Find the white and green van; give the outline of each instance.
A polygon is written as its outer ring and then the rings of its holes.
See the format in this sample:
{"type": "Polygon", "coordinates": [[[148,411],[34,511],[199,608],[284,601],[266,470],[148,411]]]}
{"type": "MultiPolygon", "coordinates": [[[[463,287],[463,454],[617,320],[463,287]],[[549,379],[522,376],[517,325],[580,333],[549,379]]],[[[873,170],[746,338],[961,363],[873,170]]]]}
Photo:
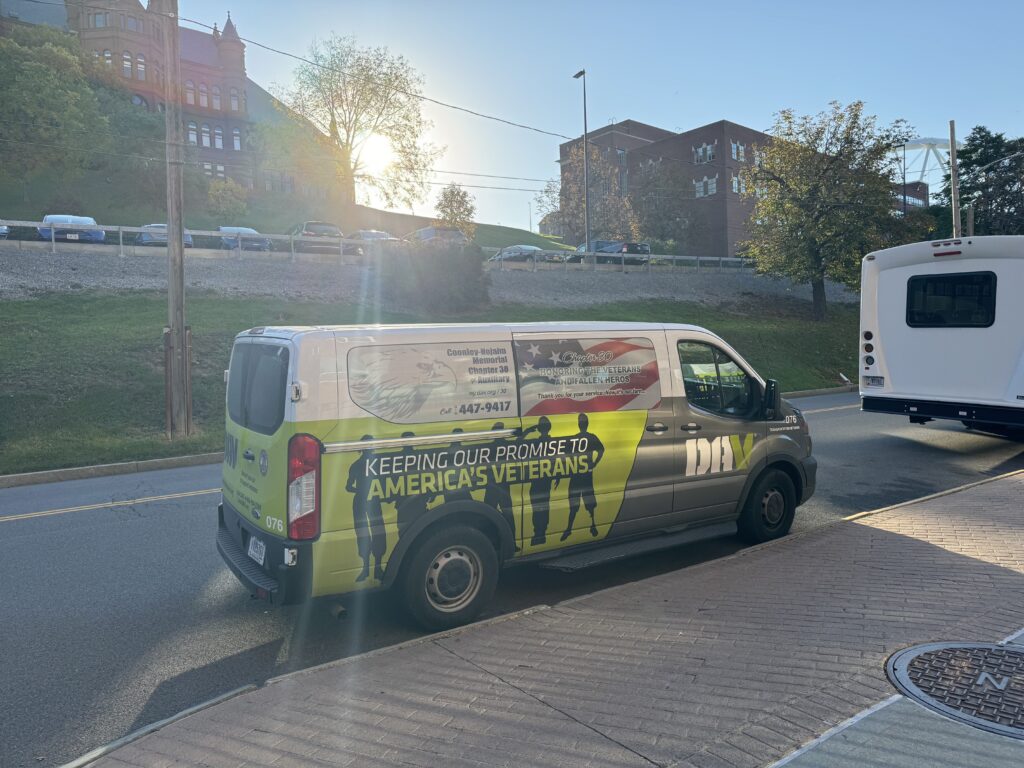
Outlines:
{"type": "Polygon", "coordinates": [[[450,627],[473,619],[492,597],[501,567],[530,562],[567,570],[737,531],[748,540],[763,541],[787,534],[797,507],[814,493],[816,464],[807,425],[798,409],[781,399],[775,381],[764,381],[726,342],[707,330],[682,324],[592,323],[287,327],[258,327],[237,335],[227,376],[226,436],[217,548],[235,575],[257,596],[284,604],[396,586],[416,620],[431,628],[450,627]]]}

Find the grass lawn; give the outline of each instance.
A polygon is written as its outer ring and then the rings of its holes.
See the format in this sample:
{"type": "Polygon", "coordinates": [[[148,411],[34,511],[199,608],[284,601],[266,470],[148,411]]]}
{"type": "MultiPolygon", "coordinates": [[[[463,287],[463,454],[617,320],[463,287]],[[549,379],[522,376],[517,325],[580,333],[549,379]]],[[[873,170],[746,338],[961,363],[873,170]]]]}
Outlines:
{"type": "MultiPolygon", "coordinates": [[[[354,305],[189,294],[187,309],[194,344],[193,411],[199,433],[185,442],[168,443],[163,436],[164,403],[161,334],[166,318],[166,298],[158,293],[62,294],[0,303],[0,474],[214,451],[222,449],[224,409],[223,372],[226,368],[232,339],[238,331],[262,324],[357,323],[359,309],[354,305]]],[[[833,306],[829,323],[811,323],[804,304],[796,303],[766,314],[763,306],[709,307],[696,304],[639,301],[568,310],[502,305],[470,315],[417,318],[397,313],[383,313],[383,322],[463,321],[620,320],[696,323],[714,330],[741,352],[764,377],[778,378],[784,391],[835,385],[840,372],[855,377],[858,324],[856,307],[833,306]]]]}

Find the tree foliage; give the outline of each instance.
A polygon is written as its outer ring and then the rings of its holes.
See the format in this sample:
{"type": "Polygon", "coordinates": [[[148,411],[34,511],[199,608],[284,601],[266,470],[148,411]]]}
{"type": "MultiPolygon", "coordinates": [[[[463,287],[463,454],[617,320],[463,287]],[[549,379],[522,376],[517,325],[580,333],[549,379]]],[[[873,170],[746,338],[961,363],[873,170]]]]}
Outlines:
{"type": "Polygon", "coordinates": [[[0,37],[0,102],[3,106],[3,129],[0,133],[4,159],[0,166],[0,177],[22,181],[45,167],[62,174],[76,174],[84,168],[102,151],[111,149],[109,120],[103,115],[88,77],[89,64],[83,57],[76,39],[53,29],[23,25],[11,25],[10,30],[0,37]]]}
{"type": "Polygon", "coordinates": [[[440,152],[423,138],[432,125],[421,111],[422,78],[403,57],[393,55],[385,48],[358,47],[352,38],[335,36],[313,43],[307,56],[310,63],[304,63],[295,70],[292,88],[282,91],[282,97],[291,109],[310,121],[326,135],[333,151],[338,174],[347,191],[347,198],[355,203],[356,183],[378,192],[386,206],[411,206],[425,197],[427,173],[440,152]],[[379,178],[366,174],[364,152],[368,141],[373,136],[382,137],[390,144],[394,160],[379,178]]]}
{"type": "Polygon", "coordinates": [[[247,202],[248,194],[246,188],[230,179],[216,179],[209,183],[207,199],[207,209],[210,213],[229,224],[232,224],[247,213],[247,202]]]}
{"type": "MultiPolygon", "coordinates": [[[[620,183],[620,169],[600,148],[591,144],[588,148],[589,161],[590,217],[591,239],[616,239],[631,240],[637,237],[637,222],[630,200],[622,191],[620,183]]],[[[561,179],[549,181],[535,199],[541,216],[557,211],[557,217],[565,243],[581,243],[585,240],[584,191],[584,170],[582,142],[578,142],[569,149],[567,157],[563,159],[561,179]]]]}
{"type": "MultiPolygon", "coordinates": [[[[966,221],[966,208],[974,207],[974,232],[980,235],[1024,235],[1024,138],[1008,139],[1001,133],[995,133],[982,125],[973,129],[957,152],[959,171],[959,186],[962,217],[966,221]]],[[[950,175],[946,173],[944,187],[939,196],[949,213],[951,202],[950,175]]],[[[951,222],[951,212],[946,216],[951,222]]]]}
{"type": "Polygon", "coordinates": [[[696,230],[701,227],[704,217],[697,217],[695,208],[688,203],[694,198],[693,184],[681,164],[670,159],[660,159],[640,164],[630,175],[629,196],[639,235],[644,240],[672,244],[662,250],[685,252],[692,249],[691,242],[696,230]]]}
{"type": "Polygon", "coordinates": [[[452,183],[441,190],[436,205],[437,220],[445,226],[456,228],[463,232],[471,240],[475,233],[475,224],[473,220],[476,210],[473,197],[458,184],[452,183]]]}
{"type": "Polygon", "coordinates": [[[892,243],[894,234],[893,196],[896,162],[893,147],[904,144],[911,137],[908,125],[902,120],[880,127],[875,116],[864,115],[864,103],[857,101],[845,106],[833,101],[828,111],[802,117],[787,109],[778,114],[767,144],[755,148],[755,163],[741,172],[747,191],[755,200],[746,252],[755,259],[760,271],[812,285],[814,318],[824,319],[826,312],[825,280],[829,279],[852,286],[858,285],[860,259],[869,251],[892,243]]]}

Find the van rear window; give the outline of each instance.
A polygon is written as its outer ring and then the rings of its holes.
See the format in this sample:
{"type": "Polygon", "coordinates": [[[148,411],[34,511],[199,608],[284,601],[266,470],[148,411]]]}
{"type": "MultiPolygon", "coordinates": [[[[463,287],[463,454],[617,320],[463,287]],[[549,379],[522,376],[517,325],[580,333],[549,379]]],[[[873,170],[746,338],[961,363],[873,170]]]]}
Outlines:
{"type": "Polygon", "coordinates": [[[972,272],[968,273],[934,274],[913,276],[908,280],[906,317],[908,326],[918,328],[982,328],[991,326],[995,320],[996,276],[994,272],[972,272]]]}
{"type": "Polygon", "coordinates": [[[282,423],[284,414],[289,358],[288,347],[261,343],[237,343],[233,348],[229,370],[227,400],[228,412],[232,421],[242,427],[266,435],[274,434],[282,423]]]}

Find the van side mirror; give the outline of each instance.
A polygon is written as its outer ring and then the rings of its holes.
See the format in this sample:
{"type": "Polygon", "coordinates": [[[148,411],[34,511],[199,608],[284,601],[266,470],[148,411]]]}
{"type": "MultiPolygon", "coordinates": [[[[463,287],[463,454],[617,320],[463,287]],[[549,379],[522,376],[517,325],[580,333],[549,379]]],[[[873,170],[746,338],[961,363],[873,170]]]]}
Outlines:
{"type": "Polygon", "coordinates": [[[781,412],[782,400],[777,380],[771,379],[766,381],[764,394],[763,407],[763,412],[766,420],[773,420],[777,418],[781,412]]]}

